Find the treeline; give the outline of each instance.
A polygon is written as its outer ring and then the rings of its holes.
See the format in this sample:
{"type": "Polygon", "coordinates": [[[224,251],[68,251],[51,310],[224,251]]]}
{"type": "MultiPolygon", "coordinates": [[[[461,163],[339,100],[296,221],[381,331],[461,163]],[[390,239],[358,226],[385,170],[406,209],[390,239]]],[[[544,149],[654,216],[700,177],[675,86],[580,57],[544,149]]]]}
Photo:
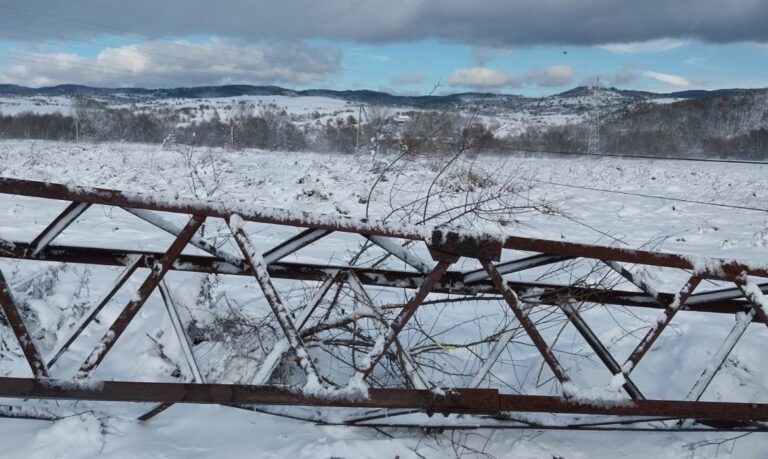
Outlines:
{"type": "MultiPolygon", "coordinates": [[[[703,136],[699,137],[682,135],[676,131],[662,128],[652,129],[616,130],[612,125],[599,127],[599,152],[615,155],[648,155],[662,157],[678,157],[682,156],[699,157],[738,158],[756,160],[768,160],[768,127],[754,129],[742,134],[722,137],[714,136],[703,136]]],[[[508,139],[509,148],[523,149],[535,151],[588,152],[590,130],[588,125],[567,125],[544,128],[530,128],[518,136],[508,139]]]]}
{"type": "MultiPolygon", "coordinates": [[[[496,137],[497,125],[489,125],[456,113],[432,111],[393,112],[383,105],[368,106],[362,123],[352,114],[341,112],[334,116],[290,114],[274,105],[256,106],[243,102],[231,107],[225,120],[214,110],[205,120],[191,118],[187,109],[168,109],[114,108],[96,100],[76,99],[71,115],[23,113],[12,116],[0,114],[0,138],[60,140],[67,141],[118,141],[161,144],[171,140],[175,143],[192,146],[223,147],[235,150],[254,148],[270,150],[335,152],[348,153],[370,151],[381,152],[406,150],[414,152],[447,153],[463,150],[506,152],[513,150],[587,152],[590,134],[590,123],[544,127],[534,126],[513,137],[496,137]]],[[[768,159],[768,91],[755,91],[737,95],[722,95],[666,104],[636,104],[601,120],[597,128],[600,152],[617,155],[728,157],[762,160],[768,159]]]]}
{"type": "Polygon", "coordinates": [[[215,111],[208,119],[189,121],[182,110],[164,110],[144,111],[139,108],[113,108],[94,100],[76,100],[71,115],[22,113],[13,116],[0,114],[0,139],[32,139],[66,141],[118,141],[144,143],[173,143],[192,146],[223,147],[232,149],[257,148],[266,150],[340,152],[371,151],[384,152],[406,148],[412,151],[454,151],[458,148],[480,150],[498,149],[503,147],[501,140],[495,138],[490,126],[452,113],[424,111],[393,115],[383,107],[370,108],[362,125],[353,115],[331,117],[321,120],[322,115],[301,119],[271,105],[259,107],[243,104],[236,106],[226,121],[215,111]]]}
{"type": "MultiPolygon", "coordinates": [[[[688,100],[669,104],[648,103],[632,106],[601,121],[596,130],[599,135],[600,152],[620,155],[624,154],[663,156],[731,157],[761,160],[768,159],[768,90],[754,90],[735,95],[721,95],[688,100]]],[[[514,144],[542,150],[587,152],[590,127],[588,123],[543,128],[534,126],[510,141],[514,144]]]]}

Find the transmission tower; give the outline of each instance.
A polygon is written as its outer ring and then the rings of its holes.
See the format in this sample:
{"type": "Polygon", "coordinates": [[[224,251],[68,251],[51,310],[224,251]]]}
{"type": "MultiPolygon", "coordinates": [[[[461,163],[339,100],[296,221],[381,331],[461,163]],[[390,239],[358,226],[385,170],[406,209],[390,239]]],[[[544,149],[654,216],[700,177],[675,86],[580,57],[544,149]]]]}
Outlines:
{"type": "Polygon", "coordinates": [[[599,95],[601,87],[598,75],[593,84],[591,94],[592,115],[590,119],[587,151],[591,154],[600,153],[600,134],[599,130],[600,126],[601,110],[599,98],[599,95]]]}

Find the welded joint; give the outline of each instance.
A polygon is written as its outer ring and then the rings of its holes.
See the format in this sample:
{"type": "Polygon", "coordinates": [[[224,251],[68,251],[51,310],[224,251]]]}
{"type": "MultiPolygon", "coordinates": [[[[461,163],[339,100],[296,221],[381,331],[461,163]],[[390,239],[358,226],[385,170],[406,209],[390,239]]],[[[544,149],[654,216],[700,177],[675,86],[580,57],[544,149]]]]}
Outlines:
{"type": "Polygon", "coordinates": [[[428,244],[432,250],[461,257],[499,261],[503,247],[502,241],[497,238],[491,237],[479,237],[462,235],[455,231],[449,231],[437,229],[432,232],[430,240],[428,244]]]}

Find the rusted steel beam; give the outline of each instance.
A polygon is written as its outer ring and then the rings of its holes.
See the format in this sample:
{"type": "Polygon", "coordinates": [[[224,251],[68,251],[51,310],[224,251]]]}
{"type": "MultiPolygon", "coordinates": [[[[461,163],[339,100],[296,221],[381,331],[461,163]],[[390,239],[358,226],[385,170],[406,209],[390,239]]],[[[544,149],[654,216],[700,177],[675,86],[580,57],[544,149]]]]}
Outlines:
{"type": "Polygon", "coordinates": [[[738,342],[746,331],[755,313],[752,309],[747,314],[737,314],[736,323],[704,369],[692,388],[686,396],[686,400],[699,400],[738,342]]]}
{"type": "Polygon", "coordinates": [[[99,188],[74,186],[9,178],[0,178],[0,193],[12,194],[95,204],[227,218],[233,214],[237,214],[247,221],[392,237],[413,240],[422,240],[449,253],[467,257],[497,260],[502,248],[604,260],[693,270],[695,275],[705,278],[733,280],[743,272],[753,276],[768,277],[768,267],[741,263],[737,261],[613,247],[497,234],[466,234],[456,230],[418,226],[395,225],[391,223],[276,209],[264,208],[206,200],[197,200],[159,193],[152,195],[99,188]]]}
{"type": "Polygon", "coordinates": [[[117,340],[122,334],[168,271],[173,263],[205,220],[205,216],[193,216],[179,235],[160,259],[152,268],[150,273],[139,288],[135,296],[128,303],[118,316],[105,334],[78,370],[78,377],[83,378],[87,377],[101,362],[117,340]]]}
{"type": "Polygon", "coordinates": [[[432,229],[429,240],[426,240],[430,249],[433,253],[433,259],[435,251],[455,256],[498,261],[503,247],[501,235],[481,234],[465,234],[459,231],[446,228],[432,229]]]}
{"type": "Polygon", "coordinates": [[[761,277],[768,277],[768,266],[744,264],[738,261],[705,257],[688,256],[677,254],[620,248],[579,243],[513,236],[509,236],[504,239],[503,247],[509,249],[568,255],[575,257],[627,263],[693,270],[693,274],[706,278],[733,280],[743,272],[747,272],[751,275],[761,277]]]}
{"type": "MultiPolygon", "coordinates": [[[[261,366],[251,382],[256,385],[264,384],[268,383],[274,371],[277,367],[284,354],[289,350],[290,344],[287,338],[283,338],[275,343],[269,354],[265,357],[261,366]]],[[[313,313],[319,305],[338,277],[334,274],[333,276],[329,276],[320,286],[296,318],[295,327],[300,331],[304,328],[313,313]]]]}
{"type": "Polygon", "coordinates": [[[267,301],[291,348],[295,352],[300,365],[310,383],[319,384],[319,375],[298,331],[271,280],[264,259],[255,252],[244,230],[242,219],[236,214],[228,217],[227,222],[234,238],[259,285],[267,301]]]}
{"type": "Polygon", "coordinates": [[[507,346],[517,332],[517,328],[513,328],[507,330],[500,335],[482,365],[469,384],[470,389],[479,387],[483,380],[488,374],[507,346]]]}
{"type": "MultiPolygon", "coordinates": [[[[139,266],[151,267],[163,256],[160,252],[63,246],[51,246],[33,258],[29,253],[30,244],[6,241],[6,251],[0,256],[17,259],[113,266],[126,266],[133,257],[140,257],[139,266]]],[[[423,275],[415,272],[337,265],[318,265],[306,263],[275,262],[267,267],[270,277],[321,282],[338,270],[353,270],[363,284],[382,287],[416,289],[424,279],[423,275]]],[[[643,293],[531,282],[507,281],[508,285],[520,295],[534,289],[538,292],[538,302],[555,305],[568,300],[658,309],[664,308],[657,301],[643,293]]],[[[687,311],[732,314],[749,311],[751,307],[744,301],[734,300],[745,296],[737,287],[695,294],[690,297],[683,310],[687,311]]],[[[251,276],[250,269],[241,270],[225,259],[206,256],[180,255],[172,266],[171,270],[251,276]]],[[[499,294],[489,280],[479,281],[467,285],[462,282],[463,273],[449,270],[433,289],[434,293],[477,294],[499,294]]],[[[659,293],[662,305],[670,304],[676,296],[671,293],[659,293]]],[[[760,290],[768,291],[768,284],[759,284],[760,290]]]]}
{"type": "Polygon", "coordinates": [[[499,395],[496,390],[480,389],[448,391],[445,396],[426,390],[404,389],[370,389],[367,397],[346,397],[342,395],[326,398],[302,394],[301,388],[288,388],[276,386],[262,386],[222,384],[166,383],[108,381],[80,384],[64,381],[50,380],[44,383],[37,383],[35,379],[0,377],[0,397],[135,402],[193,403],[230,405],[234,404],[338,406],[369,408],[422,408],[437,412],[478,413],[499,413],[499,395]]]}
{"type": "MultiPolygon", "coordinates": [[[[743,291],[752,308],[747,314],[736,314],[736,323],[729,334],[718,349],[710,362],[704,369],[693,387],[686,396],[686,400],[699,400],[703,395],[709,385],[721,368],[732,351],[747,329],[752,317],[757,316],[765,316],[764,308],[768,304],[759,288],[750,281],[746,275],[742,274],[735,282],[739,289],[743,291]]],[[[682,420],[678,423],[678,427],[688,427],[693,424],[693,420],[682,420]]]]}
{"type": "MultiPolygon", "coordinates": [[[[733,350],[738,342],[746,331],[754,316],[755,312],[752,308],[749,312],[736,315],[736,323],[727,336],[716,351],[709,363],[705,366],[702,372],[685,398],[688,401],[699,401],[702,396],[733,350]]],[[[682,419],[677,423],[677,427],[684,428],[690,427],[694,423],[694,419],[682,419]]],[[[698,422],[702,420],[697,418],[698,422]]]]}
{"type": "Polygon", "coordinates": [[[368,377],[379,360],[388,352],[389,348],[397,338],[399,334],[408,322],[416,312],[418,308],[424,300],[448,269],[451,263],[446,261],[439,261],[429,274],[426,277],[418,289],[401,310],[391,323],[386,335],[380,335],[366,359],[360,366],[360,375],[364,378],[368,377]]]}
{"type": "Polygon", "coordinates": [[[423,240],[429,231],[425,232],[424,227],[414,226],[409,227],[376,221],[285,210],[276,208],[269,208],[235,203],[179,197],[173,194],[155,193],[149,194],[93,187],[75,186],[3,177],[0,177],[0,193],[112,206],[214,217],[225,219],[234,214],[239,215],[246,221],[319,229],[423,240]]]}
{"type": "Polygon", "coordinates": [[[369,389],[366,397],[351,397],[337,396],[321,397],[303,394],[299,388],[221,384],[165,383],[110,381],[76,384],[66,381],[0,377],[0,397],[105,401],[120,402],[155,402],[213,404],[297,405],[362,408],[419,409],[429,412],[495,415],[505,412],[538,412],[622,416],[647,416],[677,418],[691,418],[715,421],[768,421],[768,404],[758,403],[681,401],[675,400],[598,401],[550,396],[502,394],[493,389],[451,389],[442,394],[426,390],[404,389],[369,389]]]}
{"type": "Polygon", "coordinates": [[[5,239],[0,238],[0,256],[12,256],[19,252],[19,250],[15,243],[5,239]]]}
{"type": "Polygon", "coordinates": [[[19,344],[33,374],[37,378],[43,378],[48,376],[48,370],[42,357],[27,328],[19,311],[11,290],[0,270],[0,304],[6,319],[18,341],[19,344]]]}
{"type": "Polygon", "coordinates": [[[665,308],[662,315],[644,336],[626,360],[623,366],[623,370],[627,375],[634,369],[642,358],[672,320],[678,311],[685,306],[686,302],[701,281],[701,277],[692,276],[683,287],[672,302],[665,308]]]}
{"type": "Polygon", "coordinates": [[[47,364],[50,369],[68,349],[71,345],[82,333],[98,314],[102,310],[137,269],[141,260],[141,256],[134,256],[133,259],[115,280],[108,290],[104,292],[100,298],[93,304],[89,310],[85,312],[72,329],[68,337],[62,341],[53,351],[47,364]]]}
{"type": "Polygon", "coordinates": [[[659,299],[659,292],[649,284],[640,276],[633,273],[617,262],[613,261],[607,261],[603,260],[604,263],[619,274],[648,295],[661,303],[659,299]]]}
{"type": "Polygon", "coordinates": [[[699,400],[738,342],[746,331],[754,316],[765,315],[764,307],[767,303],[758,286],[751,283],[744,272],[742,273],[735,282],[739,289],[743,291],[748,301],[752,307],[749,312],[736,315],[736,323],[729,334],[715,353],[710,363],[706,366],[693,387],[686,396],[686,400],[699,400]]]}
{"type": "MultiPolygon", "coordinates": [[[[376,324],[380,335],[387,334],[387,324],[386,319],[381,309],[374,302],[355,273],[350,271],[346,275],[348,284],[353,291],[363,303],[363,308],[376,318],[376,324]]],[[[394,343],[398,357],[402,364],[405,371],[405,376],[413,388],[420,389],[429,389],[428,379],[416,362],[413,361],[408,350],[402,344],[398,338],[394,338],[394,343]]]]}
{"type": "MultiPolygon", "coordinates": [[[[502,275],[513,273],[553,264],[575,258],[570,256],[546,254],[537,254],[528,257],[501,263],[495,265],[497,271],[502,275]]],[[[465,273],[463,280],[464,283],[469,284],[482,280],[487,279],[488,275],[484,268],[465,273]]]]}
{"type": "MultiPolygon", "coordinates": [[[[222,260],[223,261],[220,267],[222,271],[226,270],[233,271],[247,271],[247,265],[243,259],[223,249],[217,247],[198,236],[194,236],[190,239],[189,244],[222,260]]],[[[142,209],[122,208],[126,211],[162,230],[174,236],[178,237],[183,228],[178,226],[173,222],[154,212],[142,209]]]]}
{"type": "Polygon", "coordinates": [[[746,299],[753,309],[756,316],[760,318],[764,323],[768,324],[768,301],[759,287],[750,281],[746,273],[742,273],[735,282],[739,289],[743,292],[746,299]]]}
{"type": "MultiPolygon", "coordinates": [[[[701,304],[711,304],[723,301],[732,300],[745,297],[743,291],[737,287],[732,288],[725,288],[692,294],[684,306],[684,310],[693,306],[701,304]]],[[[764,283],[756,285],[763,293],[768,293],[768,283],[764,283]]]]}
{"type": "Polygon", "coordinates": [[[281,243],[263,254],[263,258],[266,264],[275,262],[295,252],[332,233],[332,231],[327,230],[309,229],[281,243]]]}
{"type": "Polygon", "coordinates": [[[52,221],[31,243],[33,250],[33,255],[37,254],[47,246],[62,232],[69,226],[86,210],[90,207],[90,204],[73,202],[52,221]]]}
{"type": "Polygon", "coordinates": [[[410,248],[402,246],[396,241],[389,238],[378,236],[366,236],[371,242],[390,254],[412,267],[422,274],[426,274],[432,269],[433,264],[424,260],[410,248]]]}
{"type": "Polygon", "coordinates": [[[59,416],[44,410],[28,407],[5,405],[0,405],[0,418],[22,419],[54,421],[61,419],[59,416]]]}
{"type": "Polygon", "coordinates": [[[192,348],[192,343],[187,334],[183,325],[175,302],[170,291],[167,286],[163,279],[158,288],[172,324],[175,333],[181,349],[192,375],[193,381],[200,383],[204,382],[204,380],[192,348]]]}
{"type": "MultiPolygon", "coordinates": [[[[205,383],[201,372],[192,348],[192,344],[184,329],[181,319],[171,293],[163,279],[157,287],[160,293],[173,327],[188,366],[192,374],[192,382],[205,383]]],[[[147,412],[138,417],[137,420],[142,421],[146,421],[156,416],[171,407],[172,403],[160,403],[147,412]]]]}
{"type": "MultiPolygon", "coordinates": [[[[622,373],[622,368],[584,320],[575,308],[569,303],[562,303],[561,308],[572,324],[587,343],[610,372],[614,375],[622,373]]],[[[641,392],[630,378],[625,374],[623,388],[631,398],[637,400],[645,398],[641,392]]]]}
{"type": "Polygon", "coordinates": [[[562,384],[570,383],[570,379],[549,346],[540,334],[533,322],[521,308],[517,296],[508,285],[505,284],[502,277],[489,260],[480,260],[481,263],[496,287],[501,293],[507,303],[518,321],[522,326],[537,349],[557,379],[562,384]]]}
{"type": "Polygon", "coordinates": [[[149,410],[136,418],[139,421],[145,422],[155,417],[174,405],[174,402],[159,402],[149,410]]]}

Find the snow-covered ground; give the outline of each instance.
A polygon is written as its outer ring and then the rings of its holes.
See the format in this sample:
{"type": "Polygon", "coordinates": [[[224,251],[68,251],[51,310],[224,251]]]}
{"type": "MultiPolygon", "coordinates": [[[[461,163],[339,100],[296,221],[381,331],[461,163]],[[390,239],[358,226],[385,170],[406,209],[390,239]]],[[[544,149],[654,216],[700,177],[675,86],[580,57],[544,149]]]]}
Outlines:
{"type": "Polygon", "coordinates": [[[15,115],[26,112],[41,114],[45,114],[60,113],[64,115],[69,115],[72,111],[72,99],[65,96],[35,96],[31,97],[6,95],[0,97],[0,111],[5,115],[15,115]]]}
{"type": "MultiPolygon", "coordinates": [[[[452,224],[489,231],[741,259],[763,263],[768,262],[768,166],[735,164],[589,158],[561,159],[508,156],[463,157],[434,183],[441,197],[432,200],[427,215],[441,215],[430,224],[457,218],[452,224]],[[493,195],[498,190],[507,190],[491,204],[535,205],[537,210],[519,209],[499,223],[462,215],[460,204],[493,195]],[[646,195],[615,194],[599,189],[646,195]],[[665,200],[661,196],[701,203],[665,200]]],[[[512,457],[549,458],[719,457],[762,458],[768,446],[766,434],[753,434],[717,447],[704,444],[733,434],[564,432],[497,430],[435,434],[402,430],[389,437],[368,429],[318,426],[262,414],[214,406],[174,406],[145,425],[133,420],[147,405],[47,404],[58,412],[83,413],[55,422],[0,420],[0,440],[7,457],[240,457],[245,454],[257,457],[512,457]]],[[[424,196],[447,158],[440,156],[412,158],[394,167],[368,197],[385,157],[253,151],[236,152],[124,144],[82,144],[6,140],[0,143],[0,176],[152,192],[161,191],[290,209],[364,217],[367,206],[372,216],[419,223],[424,196]]],[[[632,376],[648,398],[684,397],[734,322],[728,317],[682,312],[654,347],[632,376]]],[[[111,269],[57,268],[3,261],[0,267],[15,287],[31,278],[45,291],[16,291],[35,313],[34,332],[45,354],[61,340],[87,301],[93,301],[118,271],[111,269]]],[[[184,359],[173,335],[160,299],[153,296],[95,375],[102,378],[173,381],[173,363],[184,359]]],[[[768,339],[766,327],[752,325],[703,398],[766,402],[768,398],[768,373],[761,350],[768,339]]],[[[56,242],[163,250],[171,239],[125,213],[96,206],[88,211],[56,242]]],[[[595,309],[585,312],[585,318],[620,361],[633,349],[644,327],[654,320],[658,312],[595,309]]],[[[28,240],[62,209],[64,204],[5,196],[0,201],[0,238],[28,240]],[[35,223],[33,228],[18,225],[22,221],[35,223]]],[[[469,308],[424,309],[420,318],[445,329],[444,339],[458,342],[471,340],[481,328],[497,329],[502,316],[498,305],[469,308]],[[448,330],[449,326],[475,316],[482,317],[469,326],[448,330]]],[[[573,331],[565,331],[555,347],[577,386],[585,390],[610,386],[611,375],[589,355],[588,348],[573,331]]],[[[142,279],[136,275],[101,315],[101,323],[88,330],[52,372],[68,378],[142,279]]],[[[509,349],[515,364],[495,369],[496,379],[516,382],[529,393],[553,393],[551,385],[537,387],[534,375],[541,361],[526,343],[512,343],[509,349]]],[[[222,345],[205,341],[195,346],[205,377],[222,381],[247,381],[256,368],[243,361],[223,368],[216,363],[229,355],[222,345]]],[[[195,300],[203,276],[175,272],[167,277],[177,302],[202,324],[212,321],[212,314],[196,309],[195,300]]],[[[356,241],[342,236],[324,239],[293,256],[301,260],[322,263],[346,261],[356,241]]],[[[246,314],[264,314],[265,305],[248,279],[224,280],[213,291],[228,291],[246,314]]],[[[0,375],[27,376],[29,371],[6,330],[0,330],[10,349],[0,349],[0,375]]],[[[254,238],[263,250],[295,233],[288,229],[252,226],[254,238]]],[[[659,290],[677,291],[685,280],[683,274],[665,270],[646,273],[659,290]]],[[[474,369],[480,363],[467,352],[455,350],[450,357],[474,369]]],[[[275,284],[283,292],[295,291],[293,283],[282,281],[275,284]]],[[[386,302],[389,294],[377,291],[376,301],[386,302]]],[[[545,330],[545,338],[553,339],[557,328],[545,330]]],[[[323,368],[331,373],[335,368],[326,361],[323,368]]],[[[303,298],[288,297],[295,307],[303,298]]],[[[486,381],[483,385],[499,387],[498,381],[486,381]]],[[[703,283],[701,290],[717,288],[703,283]]],[[[546,269],[531,274],[546,276],[546,269]]]]}

